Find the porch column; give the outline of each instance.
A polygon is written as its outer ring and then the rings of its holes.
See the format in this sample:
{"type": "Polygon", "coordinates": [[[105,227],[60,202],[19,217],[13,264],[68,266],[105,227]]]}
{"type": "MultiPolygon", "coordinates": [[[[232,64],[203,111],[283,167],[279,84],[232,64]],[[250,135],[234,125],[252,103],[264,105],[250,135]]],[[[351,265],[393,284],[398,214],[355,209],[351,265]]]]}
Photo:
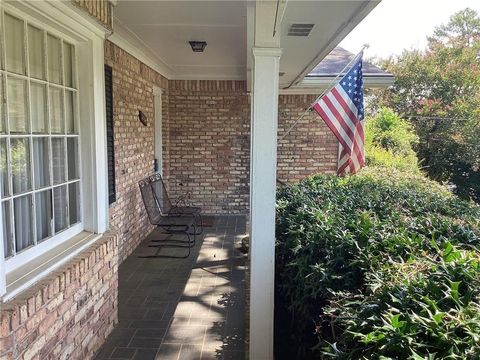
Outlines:
{"type": "Polygon", "coordinates": [[[253,47],[253,91],[251,121],[251,152],[250,175],[250,220],[251,224],[250,237],[250,287],[250,359],[261,360],[273,360],[273,322],[274,300],[274,266],[276,171],[277,135],[278,94],[279,80],[279,62],[281,54],[281,49],[277,47],[253,47]]]}

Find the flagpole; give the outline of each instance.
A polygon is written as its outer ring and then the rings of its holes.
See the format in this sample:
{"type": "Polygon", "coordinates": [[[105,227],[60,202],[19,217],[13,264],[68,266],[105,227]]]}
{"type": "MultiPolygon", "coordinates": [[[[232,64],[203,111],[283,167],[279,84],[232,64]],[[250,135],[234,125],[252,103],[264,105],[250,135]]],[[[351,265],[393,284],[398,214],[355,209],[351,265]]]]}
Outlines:
{"type": "Polygon", "coordinates": [[[301,115],[287,130],[283,135],[279,137],[279,140],[283,140],[297,125],[305,116],[312,109],[312,105],[316,103],[323,95],[329,91],[335,86],[337,81],[343,74],[358,58],[369,45],[368,44],[364,44],[358,54],[350,60],[347,64],[336,76],[329,84],[325,90],[319,95],[301,115]]]}

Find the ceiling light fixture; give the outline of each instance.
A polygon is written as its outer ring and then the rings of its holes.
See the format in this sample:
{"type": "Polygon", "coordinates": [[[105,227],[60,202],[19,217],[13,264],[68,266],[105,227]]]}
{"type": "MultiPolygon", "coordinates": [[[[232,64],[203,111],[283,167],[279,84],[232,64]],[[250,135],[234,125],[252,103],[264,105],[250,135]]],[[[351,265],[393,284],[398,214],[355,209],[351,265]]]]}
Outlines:
{"type": "Polygon", "coordinates": [[[207,46],[207,42],[205,41],[189,41],[189,43],[191,47],[193,52],[204,52],[205,47],[207,46]]]}

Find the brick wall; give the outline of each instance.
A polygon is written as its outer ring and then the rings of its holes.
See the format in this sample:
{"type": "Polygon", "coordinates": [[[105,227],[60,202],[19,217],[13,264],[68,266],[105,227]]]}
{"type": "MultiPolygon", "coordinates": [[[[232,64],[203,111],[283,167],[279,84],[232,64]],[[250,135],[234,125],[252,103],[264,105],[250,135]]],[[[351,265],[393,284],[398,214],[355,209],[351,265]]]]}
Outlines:
{"type": "MultiPolygon", "coordinates": [[[[153,172],[154,149],[154,117],[153,86],[162,88],[163,173],[172,199],[188,191],[192,193],[192,203],[201,206],[205,212],[218,214],[247,213],[249,196],[250,100],[244,81],[169,81],[114,44],[107,41],[105,47],[105,62],[113,68],[113,85],[116,183],[117,200],[110,208],[111,226],[119,232],[120,261],[126,258],[153,228],[148,222],[138,187],[138,181],[153,172]],[[145,127],[138,120],[139,109],[147,115],[148,123],[145,127]]],[[[335,172],[337,157],[337,142],[326,126],[316,114],[309,114],[278,146],[278,177],[285,181],[297,181],[315,172],[335,172]]],[[[293,123],[314,98],[313,96],[297,95],[282,95],[279,99],[279,136],[293,123]]]]}
{"type": "Polygon", "coordinates": [[[277,159],[277,175],[279,180],[290,182],[298,181],[310,175],[317,173],[335,173],[337,165],[338,142],[333,134],[320,117],[314,112],[308,113],[284,139],[280,139],[283,134],[289,129],[315,99],[315,95],[280,95],[279,100],[278,140],[277,159]]]}
{"type": "Polygon", "coordinates": [[[105,45],[105,63],[113,68],[113,102],[114,124],[114,146],[115,156],[116,200],[110,207],[110,226],[119,232],[119,254],[121,262],[137,247],[139,243],[154,227],[150,225],[146,215],[138,186],[138,181],[153,173],[154,149],[154,109],[153,88],[154,84],[165,89],[168,85],[167,80],[132,56],[112,43],[107,41],[105,45]],[[143,125],[138,119],[139,109],[147,116],[147,126],[143,125]]]}
{"type": "Polygon", "coordinates": [[[2,304],[0,311],[0,359],[8,360],[19,359],[25,360],[36,359],[91,359],[110,333],[117,321],[118,257],[118,246],[116,236],[107,233],[93,245],[53,273],[11,301],[2,304]]]}
{"type": "Polygon", "coordinates": [[[192,202],[201,206],[206,213],[247,213],[248,206],[250,105],[245,81],[169,81],[169,99],[168,103],[169,117],[166,122],[168,127],[165,131],[169,148],[169,161],[165,161],[171,193],[175,196],[187,191],[192,192],[192,202]]]}
{"type": "Polygon", "coordinates": [[[108,0],[71,0],[75,5],[85,11],[93,17],[108,29],[112,29],[112,11],[113,11],[111,2],[108,0]]]}

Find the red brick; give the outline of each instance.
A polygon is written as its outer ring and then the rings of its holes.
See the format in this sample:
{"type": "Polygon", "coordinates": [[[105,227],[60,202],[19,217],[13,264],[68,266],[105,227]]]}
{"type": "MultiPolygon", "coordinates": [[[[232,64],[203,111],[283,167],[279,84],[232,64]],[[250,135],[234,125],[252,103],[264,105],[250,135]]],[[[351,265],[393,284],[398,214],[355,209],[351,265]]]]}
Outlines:
{"type": "MultiPolygon", "coordinates": [[[[88,294],[90,299],[102,305],[106,304],[104,318],[100,318],[99,313],[94,313],[93,302],[83,307],[81,317],[77,308],[83,297],[78,295],[79,289],[77,281],[68,283],[61,279],[68,279],[68,272],[73,272],[77,265],[105,246],[105,242],[111,242],[112,253],[99,261],[105,268],[109,268],[109,263],[117,254],[118,240],[110,234],[101,239],[80,255],[65,264],[62,271],[54,273],[42,281],[32,286],[28,293],[3,304],[0,313],[1,324],[0,343],[0,358],[16,360],[49,359],[70,359],[75,346],[80,347],[78,358],[91,358],[101,345],[100,341],[92,341],[92,336],[108,318],[117,320],[117,308],[112,305],[112,301],[100,296],[100,290],[104,285],[103,279],[97,277],[95,281],[89,282],[90,286],[79,290],[84,294],[88,294]],[[43,303],[47,293],[51,293],[46,306],[36,306],[43,303]],[[58,290],[55,296],[53,295],[58,290]]],[[[107,283],[113,289],[109,290],[115,297],[118,292],[118,273],[111,270],[106,276],[114,280],[107,283]]],[[[105,337],[112,331],[114,327],[106,327],[105,337]]]]}

